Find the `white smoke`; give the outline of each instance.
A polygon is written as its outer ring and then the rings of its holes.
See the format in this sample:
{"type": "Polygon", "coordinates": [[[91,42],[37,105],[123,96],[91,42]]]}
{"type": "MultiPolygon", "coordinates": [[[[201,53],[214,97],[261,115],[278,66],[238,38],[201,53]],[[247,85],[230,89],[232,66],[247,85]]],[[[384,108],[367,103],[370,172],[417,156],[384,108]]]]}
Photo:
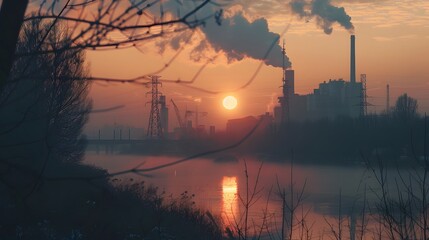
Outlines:
{"type": "MultiPolygon", "coordinates": [[[[236,12],[228,16],[222,15],[223,11],[219,7],[208,5],[202,8],[195,16],[197,18],[203,18],[207,16],[213,17],[206,19],[200,29],[204,34],[205,39],[198,43],[191,53],[191,58],[196,61],[201,60],[203,53],[209,49],[213,49],[217,52],[223,52],[227,58],[228,62],[239,61],[245,58],[250,58],[263,61],[267,65],[278,67],[282,67],[283,61],[283,57],[282,48],[279,44],[280,35],[269,30],[268,23],[265,18],[259,18],[253,21],[249,21],[241,12],[236,12]]],[[[188,2],[169,1],[163,5],[163,9],[176,17],[180,17],[179,12],[184,14],[195,8],[195,5],[188,2]]],[[[177,50],[179,45],[184,43],[187,38],[188,34],[181,34],[168,40],[159,42],[158,45],[160,52],[164,51],[167,44],[172,48],[177,50]]],[[[285,54],[285,66],[289,67],[291,64],[288,57],[285,54]]]]}
{"type": "Polygon", "coordinates": [[[354,27],[351,21],[351,17],[348,15],[343,7],[339,7],[332,5],[331,0],[292,0],[289,4],[292,12],[302,18],[309,20],[315,18],[318,26],[322,28],[326,34],[331,34],[333,30],[333,24],[336,23],[340,24],[343,27],[351,32],[354,32],[354,27]]]}
{"type": "MultiPolygon", "coordinates": [[[[208,49],[213,49],[217,52],[223,52],[227,58],[228,62],[239,61],[245,58],[250,58],[263,61],[267,65],[278,67],[282,67],[283,63],[283,57],[282,48],[279,44],[280,35],[270,31],[266,18],[260,17],[252,21],[245,17],[243,12],[237,11],[228,12],[228,16],[223,15],[228,9],[224,11],[217,5],[206,5],[195,14],[196,19],[211,16],[205,20],[203,25],[200,28],[204,35],[205,39],[198,43],[191,53],[191,58],[196,61],[200,61],[208,49]]],[[[306,20],[315,19],[318,26],[322,28],[326,34],[332,34],[334,23],[337,23],[346,29],[352,32],[354,27],[351,21],[351,17],[346,13],[344,8],[332,5],[331,0],[292,0],[289,4],[285,3],[285,9],[288,5],[293,13],[306,20]]],[[[163,4],[163,10],[176,17],[183,15],[194,9],[199,2],[187,1],[168,1],[163,4]]],[[[158,44],[161,52],[168,45],[177,50],[180,46],[186,42],[190,33],[184,33],[158,44]]],[[[256,4],[255,2],[237,1],[233,7],[237,7],[237,5],[256,4]]],[[[227,9],[229,5],[221,5],[231,3],[229,0],[223,0],[219,5],[227,9]]],[[[285,67],[290,67],[291,63],[285,54],[285,67]]],[[[270,5],[265,4],[265,8],[270,5]]],[[[278,5],[273,4],[273,8],[278,5]]]]}

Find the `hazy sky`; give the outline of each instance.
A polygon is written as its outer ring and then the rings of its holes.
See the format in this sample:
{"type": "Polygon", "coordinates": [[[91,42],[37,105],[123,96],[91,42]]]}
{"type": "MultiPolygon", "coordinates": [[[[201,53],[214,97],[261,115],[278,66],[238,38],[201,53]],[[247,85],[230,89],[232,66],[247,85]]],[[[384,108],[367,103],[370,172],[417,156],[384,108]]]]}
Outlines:
{"type": "MultiPolygon", "coordinates": [[[[186,32],[176,36],[168,36],[146,43],[138,49],[132,48],[123,50],[101,51],[87,51],[87,57],[93,76],[128,78],[151,73],[161,68],[174,56],[178,49],[184,48],[176,59],[160,74],[163,79],[191,80],[206,62],[212,59],[191,86],[221,93],[213,94],[197,90],[178,84],[163,84],[161,92],[167,96],[168,102],[172,97],[182,112],[187,108],[193,110],[198,106],[199,110],[208,112],[207,117],[200,119],[200,124],[215,125],[219,128],[224,128],[227,119],[261,114],[271,110],[281,92],[281,45],[284,39],[287,55],[295,72],[295,91],[300,94],[309,94],[322,82],[330,79],[349,78],[349,55],[350,33],[356,34],[356,52],[357,74],[366,73],[369,102],[375,106],[369,108],[369,112],[379,112],[385,109],[386,95],[386,83],[390,84],[392,106],[398,95],[406,92],[411,96],[418,99],[420,112],[429,112],[429,0],[347,0],[341,1],[315,0],[311,1],[297,0],[292,1],[270,0],[253,1],[247,0],[232,2],[225,10],[225,16],[220,27],[209,21],[205,28],[186,32]],[[279,45],[274,46],[264,65],[252,83],[241,89],[252,77],[274,38],[283,32],[279,45]],[[235,95],[238,100],[238,107],[234,110],[225,110],[220,103],[225,95],[235,95]]],[[[107,113],[92,114],[87,128],[91,132],[99,125],[121,124],[147,128],[150,97],[145,95],[150,89],[140,85],[96,83],[92,85],[91,94],[95,109],[122,105],[126,107],[107,113]]],[[[171,106],[170,111],[170,129],[177,126],[176,116],[171,106]]],[[[172,3],[171,10],[176,7],[172,3]]]]}

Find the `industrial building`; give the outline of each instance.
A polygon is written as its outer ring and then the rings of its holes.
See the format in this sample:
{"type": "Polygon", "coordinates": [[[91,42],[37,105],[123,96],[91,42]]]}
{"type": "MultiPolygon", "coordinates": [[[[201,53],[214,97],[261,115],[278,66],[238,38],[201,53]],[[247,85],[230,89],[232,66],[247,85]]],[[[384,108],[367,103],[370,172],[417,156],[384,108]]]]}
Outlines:
{"type": "Polygon", "coordinates": [[[228,119],[226,126],[226,133],[228,134],[229,138],[234,140],[241,139],[254,129],[259,123],[258,127],[255,131],[253,135],[259,135],[265,133],[268,128],[272,125],[273,121],[272,114],[271,116],[268,112],[264,114],[256,117],[254,116],[249,116],[241,118],[235,119],[228,119]]]}
{"type": "Polygon", "coordinates": [[[362,74],[360,82],[356,82],[355,47],[355,36],[351,35],[350,68],[350,81],[348,82],[342,79],[330,80],[319,84],[319,88],[314,89],[313,93],[306,95],[300,95],[295,93],[295,81],[294,70],[283,68],[283,96],[279,97],[280,106],[275,107],[274,112],[275,123],[284,123],[290,121],[300,121],[326,119],[334,119],[338,117],[350,117],[355,118],[365,114],[366,102],[366,95],[365,91],[366,81],[366,76],[362,74]]]}

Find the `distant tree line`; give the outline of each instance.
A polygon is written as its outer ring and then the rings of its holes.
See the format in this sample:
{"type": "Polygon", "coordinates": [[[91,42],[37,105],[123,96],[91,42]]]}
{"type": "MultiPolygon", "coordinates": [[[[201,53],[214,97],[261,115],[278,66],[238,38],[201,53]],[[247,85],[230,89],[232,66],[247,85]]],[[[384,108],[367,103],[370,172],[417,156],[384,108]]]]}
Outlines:
{"type": "Polygon", "coordinates": [[[242,151],[247,151],[275,156],[279,159],[289,159],[293,156],[297,160],[312,162],[331,163],[339,163],[362,162],[368,157],[383,157],[392,162],[398,161],[405,162],[423,154],[424,124],[425,118],[418,113],[418,101],[404,94],[399,96],[394,107],[388,111],[378,114],[372,114],[358,118],[341,117],[334,119],[325,119],[314,121],[290,122],[280,126],[273,126],[266,130],[266,134],[255,136],[242,147],[242,151]]]}

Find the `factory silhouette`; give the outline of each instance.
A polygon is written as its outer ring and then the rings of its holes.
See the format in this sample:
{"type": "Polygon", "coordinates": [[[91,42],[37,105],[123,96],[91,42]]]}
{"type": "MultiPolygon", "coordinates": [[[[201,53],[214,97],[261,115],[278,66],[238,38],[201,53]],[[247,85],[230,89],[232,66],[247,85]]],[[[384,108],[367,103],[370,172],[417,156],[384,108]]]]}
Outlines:
{"type": "MultiPolygon", "coordinates": [[[[280,125],[292,121],[303,121],[325,119],[334,119],[340,117],[348,117],[355,118],[366,115],[366,109],[368,105],[366,98],[366,75],[362,74],[359,83],[356,79],[355,42],[355,36],[351,35],[350,62],[350,81],[348,82],[342,79],[330,80],[319,84],[319,88],[315,89],[313,93],[305,95],[300,95],[295,93],[295,74],[294,70],[285,68],[285,51],[283,46],[283,64],[282,91],[283,95],[279,99],[279,105],[274,108],[273,116],[266,113],[262,116],[268,124],[280,125]]],[[[183,118],[177,106],[171,98],[171,102],[174,108],[179,127],[174,130],[173,134],[169,134],[168,123],[168,108],[166,104],[166,97],[159,92],[158,87],[160,83],[157,76],[153,76],[151,81],[152,89],[149,93],[152,97],[151,104],[151,108],[147,133],[147,137],[152,139],[161,138],[191,138],[201,136],[205,133],[212,135],[215,133],[215,127],[210,125],[208,133],[204,125],[198,125],[198,117],[208,114],[205,112],[192,111],[186,110],[183,118]],[[190,119],[191,115],[195,118],[194,122],[190,119]]],[[[240,119],[229,119],[226,126],[227,133],[247,131],[258,122],[258,117],[248,116],[240,119]]]]}
{"type": "Polygon", "coordinates": [[[292,121],[317,120],[322,119],[334,119],[338,117],[350,117],[355,118],[364,115],[367,104],[365,99],[366,93],[365,94],[366,76],[361,74],[361,82],[356,82],[355,47],[355,36],[351,35],[351,42],[350,67],[350,81],[348,82],[342,79],[325,81],[319,84],[319,88],[315,89],[312,94],[304,95],[295,94],[295,83],[294,70],[288,69],[283,69],[283,96],[279,98],[280,106],[275,107],[274,112],[274,118],[276,123],[292,121]]]}
{"type": "MultiPolygon", "coordinates": [[[[257,116],[248,116],[236,119],[229,119],[226,124],[226,135],[230,135],[232,139],[237,139],[251,130],[262,117],[262,123],[257,132],[263,131],[271,126],[278,127],[289,122],[296,122],[311,121],[323,119],[334,119],[340,117],[347,117],[356,118],[365,115],[368,104],[366,100],[366,74],[361,74],[360,82],[356,82],[355,45],[355,36],[351,34],[350,63],[350,81],[348,82],[342,79],[330,80],[319,84],[319,88],[315,89],[313,93],[305,95],[295,93],[295,71],[285,67],[285,50],[283,45],[282,96],[278,98],[279,104],[273,108],[273,114],[267,113],[257,116]]],[[[128,128],[120,125],[108,127],[98,131],[97,139],[109,139],[113,131],[113,140],[134,139],[162,140],[197,139],[214,137],[217,133],[214,125],[207,126],[199,124],[199,118],[205,117],[208,113],[203,111],[184,109],[179,109],[174,100],[169,99],[179,126],[170,131],[169,126],[169,110],[167,97],[158,89],[161,84],[160,76],[151,76],[150,84],[151,90],[146,93],[151,96],[148,124],[145,133],[141,129],[132,131],[128,128]],[[124,137],[121,136],[124,131],[124,137]]]]}
{"type": "MultiPolygon", "coordinates": [[[[343,117],[352,118],[358,118],[366,115],[368,106],[366,90],[366,75],[361,73],[360,82],[357,82],[356,77],[355,35],[351,35],[350,48],[350,81],[348,82],[342,79],[331,79],[319,84],[319,88],[314,89],[313,93],[305,95],[300,95],[295,92],[295,71],[291,69],[286,69],[283,63],[282,92],[282,96],[278,98],[279,105],[274,107],[273,116],[268,113],[260,116],[264,126],[273,125],[278,128],[283,125],[293,122],[299,122],[316,121],[325,119],[332,120],[343,117]]],[[[239,119],[228,120],[226,129],[227,133],[234,135],[242,135],[258,122],[258,117],[249,116],[239,119]]],[[[283,46],[283,56],[286,54],[283,46]]]]}
{"type": "MultiPolygon", "coordinates": [[[[383,154],[392,159],[409,156],[414,146],[409,145],[409,128],[423,128],[424,122],[417,114],[417,104],[411,115],[400,118],[400,111],[391,112],[389,96],[389,86],[387,85],[386,111],[381,114],[368,114],[367,107],[372,105],[367,102],[366,85],[366,74],[361,74],[358,82],[356,74],[355,36],[351,34],[350,43],[350,80],[331,79],[322,83],[310,94],[302,95],[295,93],[295,73],[293,69],[282,67],[282,96],[278,98],[278,105],[274,107],[272,114],[267,112],[257,116],[247,116],[226,121],[226,131],[216,131],[215,126],[205,126],[199,122],[209,113],[193,109],[179,109],[173,99],[168,100],[158,88],[161,84],[160,76],[151,76],[151,90],[146,93],[152,97],[148,103],[151,105],[147,130],[135,134],[132,130],[119,126],[98,131],[98,136],[89,140],[89,148],[96,147],[97,151],[134,153],[139,154],[172,154],[187,155],[233,145],[238,142],[242,143],[230,150],[234,154],[251,154],[260,153],[283,157],[289,155],[293,149],[296,158],[312,158],[325,156],[330,159],[347,159],[354,161],[361,158],[362,151],[366,151],[368,155],[383,154]],[[168,128],[170,120],[168,102],[170,102],[179,126],[172,130],[168,128]],[[113,139],[110,137],[113,130],[113,139]]],[[[417,132],[414,136],[418,138],[421,134],[417,132]]],[[[283,46],[283,56],[285,56],[285,51],[283,46]]],[[[405,100],[409,100],[405,93],[405,100]]],[[[404,109],[406,113],[411,109],[404,109]]]]}

